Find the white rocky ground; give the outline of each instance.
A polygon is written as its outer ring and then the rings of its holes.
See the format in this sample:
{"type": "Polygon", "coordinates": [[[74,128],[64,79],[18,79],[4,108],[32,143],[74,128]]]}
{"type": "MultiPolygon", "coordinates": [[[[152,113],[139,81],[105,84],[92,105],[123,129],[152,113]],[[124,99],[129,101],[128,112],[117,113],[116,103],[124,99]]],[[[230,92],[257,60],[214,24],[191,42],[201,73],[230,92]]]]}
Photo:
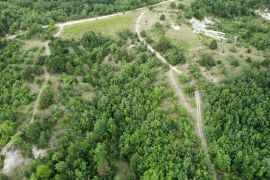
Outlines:
{"type": "Polygon", "coordinates": [[[46,154],[46,150],[44,149],[37,149],[37,147],[33,147],[32,150],[33,156],[34,154],[35,159],[39,158],[43,158],[46,154]]]}
{"type": "Polygon", "coordinates": [[[9,175],[17,168],[21,166],[26,163],[27,163],[28,160],[25,159],[19,150],[14,150],[16,151],[8,151],[5,155],[4,165],[3,172],[5,175],[9,175]]]}
{"type": "Polygon", "coordinates": [[[210,18],[205,18],[205,19],[201,21],[195,18],[193,18],[188,21],[192,24],[193,29],[195,33],[199,33],[212,38],[217,40],[226,42],[227,40],[226,36],[225,38],[225,33],[217,31],[207,29],[207,25],[213,25],[215,22],[210,18]]]}
{"type": "Polygon", "coordinates": [[[180,26],[175,24],[172,22],[171,24],[171,28],[175,31],[179,31],[180,30],[180,26]]]}
{"type": "Polygon", "coordinates": [[[269,10],[265,9],[267,10],[258,10],[255,12],[261,16],[261,17],[265,18],[265,19],[270,21],[270,14],[269,10]]]}

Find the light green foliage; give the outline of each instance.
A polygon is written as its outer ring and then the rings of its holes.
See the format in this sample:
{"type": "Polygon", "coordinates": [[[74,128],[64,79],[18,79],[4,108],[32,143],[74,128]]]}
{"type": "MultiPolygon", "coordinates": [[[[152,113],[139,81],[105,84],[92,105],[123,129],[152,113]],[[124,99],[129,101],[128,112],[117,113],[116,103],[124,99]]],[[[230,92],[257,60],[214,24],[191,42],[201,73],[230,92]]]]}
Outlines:
{"type": "Polygon", "coordinates": [[[42,165],[37,166],[36,175],[37,178],[40,179],[48,179],[50,176],[52,172],[52,170],[47,166],[42,164],[42,165]]]}

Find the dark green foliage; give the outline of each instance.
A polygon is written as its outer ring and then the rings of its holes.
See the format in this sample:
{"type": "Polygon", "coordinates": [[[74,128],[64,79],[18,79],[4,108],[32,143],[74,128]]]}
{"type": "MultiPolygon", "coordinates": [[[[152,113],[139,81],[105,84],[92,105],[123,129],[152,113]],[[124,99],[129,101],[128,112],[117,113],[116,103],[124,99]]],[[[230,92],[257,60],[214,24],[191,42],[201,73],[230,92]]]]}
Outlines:
{"type": "Polygon", "coordinates": [[[235,66],[236,67],[240,65],[240,64],[239,60],[233,57],[232,57],[230,61],[230,65],[235,66]]]}
{"type": "Polygon", "coordinates": [[[4,161],[5,157],[4,155],[0,155],[0,169],[2,169],[4,165],[4,161]]]}
{"type": "Polygon", "coordinates": [[[175,48],[171,49],[173,50],[168,50],[166,54],[166,58],[170,64],[175,65],[179,64],[179,63],[183,64],[186,63],[186,58],[183,51],[175,48]]]}
{"type": "Polygon", "coordinates": [[[48,86],[43,89],[45,90],[43,90],[41,95],[40,98],[39,108],[41,109],[45,109],[49,107],[49,106],[53,104],[53,100],[54,94],[53,90],[51,86],[48,86]]]}
{"type": "Polygon", "coordinates": [[[270,58],[268,58],[270,57],[266,58],[262,61],[261,65],[268,68],[269,66],[270,68],[270,58]]]}
{"type": "Polygon", "coordinates": [[[241,76],[222,84],[217,87],[211,88],[207,91],[205,100],[206,104],[205,119],[208,139],[210,144],[209,148],[213,161],[218,169],[222,172],[223,176],[232,179],[269,179],[270,177],[269,169],[270,145],[269,141],[270,137],[269,111],[270,97],[270,89],[269,82],[270,76],[268,72],[261,72],[255,69],[249,69],[241,76]]]}
{"type": "Polygon", "coordinates": [[[202,54],[199,62],[201,66],[210,67],[216,66],[216,61],[215,61],[213,56],[210,54],[204,53],[206,54],[202,54]]]}
{"type": "Polygon", "coordinates": [[[194,12],[194,14],[198,14],[197,18],[198,17],[204,17],[205,13],[205,11],[214,14],[214,15],[223,17],[227,18],[231,18],[235,16],[241,16],[253,14],[253,11],[259,8],[260,7],[269,7],[270,5],[268,0],[241,0],[237,1],[231,0],[197,0],[192,3],[192,8],[194,12]]]}
{"type": "Polygon", "coordinates": [[[210,44],[209,43],[209,48],[213,50],[217,49],[218,47],[217,41],[216,40],[212,40],[210,44]]]}
{"type": "Polygon", "coordinates": [[[164,53],[172,47],[172,45],[170,41],[164,36],[163,36],[158,40],[157,45],[157,50],[162,52],[164,53]]]}
{"type": "Polygon", "coordinates": [[[166,18],[164,14],[163,13],[160,17],[161,22],[162,21],[165,21],[166,18]]]}
{"type": "Polygon", "coordinates": [[[171,2],[170,5],[171,8],[174,9],[176,8],[176,3],[175,2],[171,2]]]}

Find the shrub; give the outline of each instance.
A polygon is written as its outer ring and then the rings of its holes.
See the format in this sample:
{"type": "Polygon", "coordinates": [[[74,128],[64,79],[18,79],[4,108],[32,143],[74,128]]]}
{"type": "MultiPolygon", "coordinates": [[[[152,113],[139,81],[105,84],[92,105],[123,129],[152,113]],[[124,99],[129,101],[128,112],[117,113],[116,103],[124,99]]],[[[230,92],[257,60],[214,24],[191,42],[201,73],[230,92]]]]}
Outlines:
{"type": "Polygon", "coordinates": [[[183,84],[185,84],[189,82],[190,82],[191,78],[185,75],[180,75],[179,77],[179,81],[183,84]]]}
{"type": "Polygon", "coordinates": [[[174,2],[173,1],[170,5],[170,6],[172,9],[176,8],[176,3],[174,2]]]}
{"type": "Polygon", "coordinates": [[[175,49],[171,49],[173,50],[167,52],[166,55],[166,57],[169,63],[173,65],[175,65],[180,63],[184,64],[182,63],[186,63],[186,59],[184,53],[180,50],[173,48],[175,49]]]}
{"type": "Polygon", "coordinates": [[[230,65],[231,65],[236,67],[240,65],[239,60],[235,58],[233,58],[232,60],[231,58],[230,65]]]}
{"type": "Polygon", "coordinates": [[[145,30],[142,30],[141,32],[141,36],[145,38],[147,35],[145,30]]]}
{"type": "Polygon", "coordinates": [[[249,57],[247,57],[245,61],[248,63],[251,63],[252,61],[253,60],[249,57]]]}
{"type": "Polygon", "coordinates": [[[4,161],[5,157],[4,155],[0,155],[0,169],[2,169],[4,165],[4,161]]]}
{"type": "Polygon", "coordinates": [[[166,37],[162,36],[158,41],[157,45],[157,49],[162,52],[164,52],[171,48],[172,46],[170,42],[166,37]]]}
{"type": "Polygon", "coordinates": [[[211,67],[216,66],[216,61],[215,61],[213,56],[211,54],[205,53],[204,55],[203,53],[199,62],[201,66],[207,67],[211,67]]]}
{"type": "Polygon", "coordinates": [[[178,9],[184,9],[185,7],[185,5],[181,3],[178,5],[178,9]]]}
{"type": "Polygon", "coordinates": [[[261,63],[261,65],[265,67],[269,67],[270,65],[270,59],[268,58],[264,59],[261,63]]]}
{"type": "Polygon", "coordinates": [[[229,49],[230,51],[231,52],[236,53],[237,51],[236,47],[234,46],[233,46],[229,49]]]}
{"type": "Polygon", "coordinates": [[[151,37],[147,36],[146,38],[146,42],[149,44],[152,44],[153,43],[153,39],[151,37]]]}
{"type": "Polygon", "coordinates": [[[161,22],[162,21],[165,21],[166,18],[164,14],[163,13],[160,17],[161,22]]]}
{"type": "Polygon", "coordinates": [[[41,109],[45,109],[49,107],[49,106],[53,104],[53,91],[52,87],[48,86],[49,87],[46,87],[41,95],[40,99],[39,108],[41,109]]]}
{"type": "Polygon", "coordinates": [[[209,48],[213,50],[217,49],[218,47],[217,41],[216,40],[212,40],[210,44],[209,43],[209,48]]]}

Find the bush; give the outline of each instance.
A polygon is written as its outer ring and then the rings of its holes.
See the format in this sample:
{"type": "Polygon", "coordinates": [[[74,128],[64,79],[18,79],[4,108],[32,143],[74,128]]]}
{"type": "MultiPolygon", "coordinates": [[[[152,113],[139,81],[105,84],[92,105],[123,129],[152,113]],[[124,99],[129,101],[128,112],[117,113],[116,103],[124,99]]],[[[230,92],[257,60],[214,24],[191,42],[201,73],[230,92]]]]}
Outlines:
{"type": "Polygon", "coordinates": [[[213,50],[217,49],[218,47],[217,41],[215,40],[211,41],[211,43],[209,44],[209,48],[213,50]]]}
{"type": "Polygon", "coordinates": [[[0,155],[0,169],[2,169],[4,165],[4,161],[5,157],[4,155],[0,155]]]}
{"type": "Polygon", "coordinates": [[[180,63],[184,64],[182,63],[186,63],[186,59],[184,53],[182,51],[175,48],[171,50],[166,53],[166,57],[169,63],[173,65],[175,65],[180,63]]]}
{"type": "Polygon", "coordinates": [[[149,44],[152,44],[153,43],[153,39],[151,37],[147,36],[146,38],[146,42],[149,44]]]}
{"type": "Polygon", "coordinates": [[[145,38],[147,35],[145,30],[142,30],[141,32],[141,36],[145,38]]]}
{"type": "Polygon", "coordinates": [[[185,85],[184,88],[184,92],[190,96],[193,95],[196,89],[197,88],[193,85],[185,85]]]}
{"type": "Polygon", "coordinates": [[[173,1],[170,5],[171,8],[174,9],[176,8],[176,3],[174,2],[173,1]]]}
{"type": "Polygon", "coordinates": [[[201,58],[199,62],[201,66],[207,67],[211,67],[216,66],[216,61],[215,61],[213,56],[210,54],[205,53],[207,54],[202,54],[201,58]]]}
{"type": "Polygon", "coordinates": [[[263,60],[261,64],[261,65],[265,67],[269,67],[270,65],[270,59],[268,58],[267,58],[263,60]]]}
{"type": "Polygon", "coordinates": [[[191,81],[191,78],[185,75],[180,75],[179,78],[180,83],[185,84],[191,81]]]}
{"type": "Polygon", "coordinates": [[[233,46],[229,49],[230,51],[231,52],[236,53],[237,51],[236,47],[234,46],[233,46]]]}
{"type": "Polygon", "coordinates": [[[178,9],[184,9],[185,7],[185,5],[181,3],[178,5],[178,9]]]}
{"type": "Polygon", "coordinates": [[[249,57],[247,57],[245,61],[248,63],[251,63],[252,61],[253,60],[249,57]]]}
{"type": "Polygon", "coordinates": [[[166,37],[162,36],[158,41],[157,46],[157,50],[163,52],[165,52],[171,48],[172,46],[170,42],[166,37]]]}
{"type": "Polygon", "coordinates": [[[165,21],[166,18],[164,14],[162,14],[160,18],[161,21],[165,21]]]}
{"type": "Polygon", "coordinates": [[[50,87],[46,87],[41,95],[39,104],[39,108],[41,109],[45,109],[49,107],[49,106],[53,104],[53,91],[52,87],[48,86],[50,87]]]}
{"type": "Polygon", "coordinates": [[[239,60],[235,58],[233,58],[232,60],[231,58],[230,65],[231,65],[236,67],[240,65],[239,60]]]}

